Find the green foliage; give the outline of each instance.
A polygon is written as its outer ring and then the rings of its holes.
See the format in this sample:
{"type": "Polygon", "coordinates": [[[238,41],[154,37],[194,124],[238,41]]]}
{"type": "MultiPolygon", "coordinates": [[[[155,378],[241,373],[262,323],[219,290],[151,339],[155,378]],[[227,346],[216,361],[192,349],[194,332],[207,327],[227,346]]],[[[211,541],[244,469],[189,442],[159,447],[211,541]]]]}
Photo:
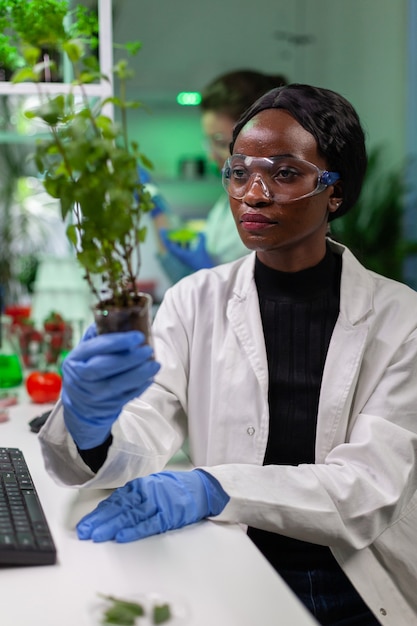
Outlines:
{"type": "Polygon", "coordinates": [[[54,44],[66,38],[66,34],[63,21],[68,12],[68,2],[65,0],[44,0],[38,1],[16,0],[3,1],[3,14],[8,17],[9,22],[9,26],[12,31],[12,40],[19,40],[20,39],[28,44],[35,46],[54,44]]]}
{"type": "Polygon", "coordinates": [[[21,57],[18,52],[17,48],[11,45],[10,45],[8,36],[7,36],[2,32],[0,32],[0,67],[8,70],[13,71],[18,68],[22,61],[21,57]]]}
{"type": "MultiPolygon", "coordinates": [[[[126,84],[132,74],[126,60],[122,59],[114,68],[114,76],[119,88],[119,97],[96,100],[94,104],[86,95],[85,86],[101,78],[96,57],[90,52],[94,47],[97,28],[96,22],[84,8],[71,13],[71,20],[67,19],[69,4],[64,0],[0,0],[0,15],[5,2],[13,13],[18,8],[19,27],[13,34],[24,54],[25,66],[14,73],[13,82],[32,81],[39,85],[40,104],[25,114],[29,117],[41,120],[49,132],[49,137],[37,141],[34,158],[38,172],[42,175],[46,191],[60,202],[62,217],[69,224],[67,232],[69,240],[75,247],[78,260],[85,270],[85,276],[93,293],[100,299],[100,293],[107,292],[105,297],[112,296],[116,303],[126,302],[129,295],[137,296],[136,286],[139,269],[139,244],[144,241],[146,233],[141,224],[141,216],[153,207],[151,197],[138,181],[138,162],[149,168],[151,164],[137,144],[129,139],[127,129],[127,110],[141,106],[140,102],[126,100],[126,84]],[[40,81],[45,64],[38,62],[38,52],[53,30],[55,34],[54,44],[62,55],[66,56],[73,68],[73,87],[69,94],[50,95],[40,81]],[[38,17],[42,15],[42,23],[30,29],[30,38],[26,28],[28,19],[35,6],[38,17]],[[121,123],[116,123],[105,113],[105,106],[111,104],[120,111],[121,123]],[[102,282],[97,286],[97,276],[102,282]]],[[[129,44],[125,46],[128,54],[140,48],[140,44],[129,44]]]]}
{"type": "Polygon", "coordinates": [[[116,624],[120,626],[134,626],[137,617],[144,615],[144,610],[141,604],[127,601],[116,598],[112,596],[108,596],[105,598],[112,602],[112,604],[106,611],[104,615],[104,624],[116,624]]]}
{"type": "MultiPolygon", "coordinates": [[[[40,55],[40,49],[53,47],[68,37],[63,25],[63,21],[68,12],[68,0],[41,0],[40,2],[24,0],[0,0],[0,66],[13,71],[23,65],[25,56],[36,53],[38,59],[40,55]]],[[[27,79],[32,78],[28,75],[27,79]]]]}
{"type": "Polygon", "coordinates": [[[330,226],[332,235],[338,240],[349,247],[361,262],[370,269],[385,276],[398,280],[403,281],[403,271],[405,258],[409,255],[417,252],[417,242],[407,240],[403,234],[403,220],[405,185],[404,177],[405,173],[401,170],[386,169],[383,164],[384,151],[380,146],[370,151],[368,166],[362,191],[357,203],[346,215],[331,222],[330,226]]]}
{"type": "MultiPolygon", "coordinates": [[[[22,285],[27,287],[31,281],[22,280],[21,267],[23,255],[36,255],[39,251],[41,224],[37,223],[34,228],[31,215],[19,191],[19,182],[28,174],[28,170],[26,161],[27,151],[24,145],[5,142],[0,145],[0,187],[1,191],[0,202],[0,284],[3,288],[3,304],[9,304],[16,302],[22,285]]],[[[0,98],[0,131],[7,134],[10,130],[13,113],[13,105],[8,98],[0,98]]]]}
{"type": "MultiPolygon", "coordinates": [[[[125,600],[109,595],[101,596],[110,603],[110,606],[105,610],[102,624],[116,624],[120,626],[133,626],[137,623],[140,624],[140,620],[136,621],[138,617],[144,616],[146,612],[142,604],[125,600]]],[[[153,624],[161,624],[170,621],[172,616],[170,606],[167,602],[163,604],[155,604],[152,608],[150,619],[153,624]]]]}

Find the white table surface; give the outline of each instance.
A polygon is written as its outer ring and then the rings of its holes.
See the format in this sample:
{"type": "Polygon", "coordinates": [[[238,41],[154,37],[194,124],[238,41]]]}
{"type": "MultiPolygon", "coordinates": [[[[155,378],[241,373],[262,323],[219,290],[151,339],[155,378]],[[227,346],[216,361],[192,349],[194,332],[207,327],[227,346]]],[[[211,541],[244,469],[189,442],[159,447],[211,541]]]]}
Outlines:
{"type": "Polygon", "coordinates": [[[97,626],[97,606],[100,602],[98,594],[110,594],[124,598],[141,599],[143,594],[157,593],[159,597],[178,609],[185,617],[166,622],[167,626],[221,626],[312,626],[316,623],[248,538],[239,526],[206,521],[175,531],[126,544],[107,542],[100,544],[78,540],[74,528],[76,522],[109,492],[101,490],[75,490],[57,486],[45,471],[37,437],[28,427],[29,419],[48,409],[50,405],[20,404],[10,409],[10,421],[0,424],[0,446],[19,447],[24,453],[50,525],[58,551],[58,563],[51,566],[0,568],[1,626],[97,626]]]}

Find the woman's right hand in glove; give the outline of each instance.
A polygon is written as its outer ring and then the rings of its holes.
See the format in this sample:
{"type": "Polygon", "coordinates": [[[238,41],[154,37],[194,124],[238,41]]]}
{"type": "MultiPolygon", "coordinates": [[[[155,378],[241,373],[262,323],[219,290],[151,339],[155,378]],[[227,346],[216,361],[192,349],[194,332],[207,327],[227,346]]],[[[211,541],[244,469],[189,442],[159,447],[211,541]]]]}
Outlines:
{"type": "Polygon", "coordinates": [[[133,331],[96,335],[94,326],[89,328],[80,344],[70,352],[63,363],[62,370],[63,374],[62,399],[65,425],[80,450],[89,449],[99,446],[110,436],[112,426],[127,402],[139,396],[151,385],[160,366],[153,358],[153,349],[145,343],[145,337],[140,331],[133,331]]]}

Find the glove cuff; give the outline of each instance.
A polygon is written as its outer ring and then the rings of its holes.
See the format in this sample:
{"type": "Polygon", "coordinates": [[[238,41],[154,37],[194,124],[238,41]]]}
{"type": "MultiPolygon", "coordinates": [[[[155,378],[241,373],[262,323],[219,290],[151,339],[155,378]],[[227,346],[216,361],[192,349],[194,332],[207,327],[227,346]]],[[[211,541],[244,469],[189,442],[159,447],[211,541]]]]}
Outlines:
{"type": "Polygon", "coordinates": [[[197,469],[190,471],[171,472],[167,471],[152,475],[162,480],[165,476],[170,478],[179,486],[186,496],[189,505],[193,505],[194,511],[188,510],[187,517],[187,524],[195,522],[207,517],[219,515],[230,499],[228,495],[223,489],[218,481],[208,473],[203,470],[197,469]]]}
{"type": "Polygon", "coordinates": [[[61,394],[64,422],[67,429],[75,443],[78,449],[85,450],[95,448],[103,444],[109,437],[111,433],[111,428],[105,423],[101,429],[97,424],[96,420],[92,421],[85,417],[79,415],[72,405],[72,403],[64,387],[61,394]]]}
{"type": "Polygon", "coordinates": [[[192,472],[198,474],[202,481],[206,492],[208,507],[208,511],[207,516],[215,516],[220,514],[230,500],[230,496],[226,493],[217,479],[206,471],[199,469],[197,469],[192,472]]]}

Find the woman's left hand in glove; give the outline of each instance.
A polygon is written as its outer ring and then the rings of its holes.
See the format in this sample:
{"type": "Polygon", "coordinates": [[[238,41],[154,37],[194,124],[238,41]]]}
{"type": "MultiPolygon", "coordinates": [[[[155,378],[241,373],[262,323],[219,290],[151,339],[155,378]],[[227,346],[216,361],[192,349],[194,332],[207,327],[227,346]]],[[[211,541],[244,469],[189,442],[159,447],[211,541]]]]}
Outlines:
{"type": "Polygon", "coordinates": [[[96,542],[111,540],[124,543],[162,533],[194,523],[206,517],[218,515],[224,508],[230,499],[217,480],[207,472],[199,469],[185,472],[163,472],[132,480],[120,488],[99,504],[95,510],[81,519],[77,526],[78,539],[90,539],[96,542]]]}

